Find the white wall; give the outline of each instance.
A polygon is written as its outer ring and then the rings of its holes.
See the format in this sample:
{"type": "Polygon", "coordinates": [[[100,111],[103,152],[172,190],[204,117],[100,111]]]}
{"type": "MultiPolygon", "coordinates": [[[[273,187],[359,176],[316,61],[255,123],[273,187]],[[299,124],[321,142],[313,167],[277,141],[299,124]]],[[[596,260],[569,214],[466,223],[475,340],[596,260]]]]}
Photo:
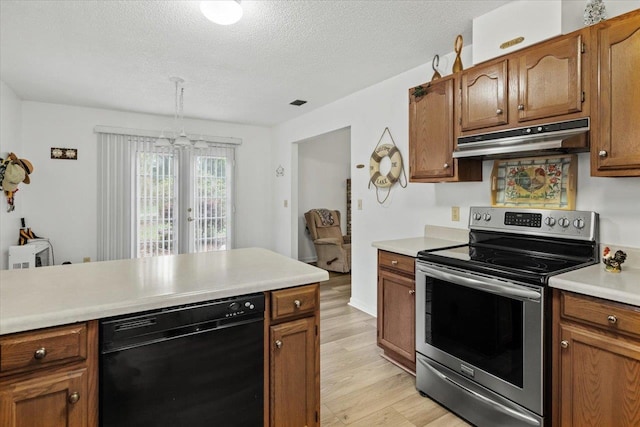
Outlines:
{"type": "MultiPolygon", "coordinates": [[[[65,261],[82,262],[83,257],[96,258],[97,202],[96,194],[97,184],[97,137],[93,130],[96,125],[155,130],[170,129],[174,120],[169,117],[24,101],[22,105],[22,155],[30,160],[34,165],[31,185],[20,192],[18,202],[27,221],[37,235],[50,238],[55,250],[55,260],[57,265],[65,261]],[[78,160],[50,160],[50,147],[78,148],[78,160]]],[[[198,120],[185,119],[185,126],[189,133],[242,138],[243,144],[237,148],[236,163],[236,247],[258,246],[272,248],[271,205],[271,169],[270,152],[271,132],[268,128],[198,120]]]]}
{"type": "MultiPolygon", "coordinates": [[[[21,108],[21,101],[10,87],[0,80],[0,157],[4,160],[11,151],[20,157],[26,157],[22,151],[21,126],[22,119],[21,108]]],[[[12,245],[17,245],[20,226],[20,219],[22,215],[22,198],[23,194],[22,189],[26,194],[28,186],[24,184],[21,184],[18,192],[15,196],[15,209],[11,212],[7,212],[7,204],[3,192],[0,192],[1,201],[0,202],[0,269],[7,269],[8,247],[12,245]]]]}
{"type": "Polygon", "coordinates": [[[317,255],[311,239],[305,231],[304,213],[311,209],[320,208],[326,208],[341,211],[341,227],[344,235],[346,232],[346,181],[350,176],[350,129],[346,128],[331,132],[308,140],[301,141],[298,145],[298,259],[305,262],[317,261],[317,255]]]}
{"type": "MultiPolygon", "coordinates": [[[[368,164],[370,154],[384,128],[388,126],[403,156],[406,166],[408,158],[408,89],[429,80],[433,74],[430,62],[278,126],[274,130],[274,163],[281,163],[287,169],[295,160],[291,155],[294,142],[340,128],[351,126],[351,156],[352,204],[358,199],[363,199],[363,210],[354,210],[352,218],[352,305],[371,314],[376,314],[376,250],[370,245],[374,241],[422,236],[424,224],[462,228],[467,228],[469,207],[473,205],[490,205],[489,177],[493,162],[487,160],[483,165],[483,183],[439,183],[433,184],[411,183],[404,189],[394,185],[389,201],[383,207],[377,203],[373,190],[367,190],[368,169],[355,169],[357,163],[368,164]],[[451,222],[450,217],[450,206],[460,206],[461,222],[451,222]]],[[[640,247],[640,178],[593,178],[589,176],[589,155],[585,153],[579,155],[579,179],[576,205],[578,210],[595,210],[601,214],[601,241],[618,245],[640,247]]],[[[281,205],[275,205],[275,212],[282,212],[275,223],[276,235],[285,236],[274,243],[278,252],[292,254],[291,238],[298,228],[292,226],[291,217],[281,205]]],[[[274,184],[274,200],[289,199],[295,185],[289,180],[280,180],[274,184]]],[[[462,59],[465,66],[470,63],[470,46],[465,46],[462,59]]],[[[440,62],[443,69],[451,70],[451,54],[440,62]]]]}

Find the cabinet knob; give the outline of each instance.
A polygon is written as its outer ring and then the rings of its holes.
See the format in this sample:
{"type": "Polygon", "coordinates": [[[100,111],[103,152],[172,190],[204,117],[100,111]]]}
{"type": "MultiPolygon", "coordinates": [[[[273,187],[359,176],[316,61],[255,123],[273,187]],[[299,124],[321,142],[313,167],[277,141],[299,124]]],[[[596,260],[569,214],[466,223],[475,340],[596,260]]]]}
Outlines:
{"type": "Polygon", "coordinates": [[[68,396],[68,403],[73,404],[77,403],[80,399],[80,395],[78,392],[74,392],[68,396]]]}
{"type": "Polygon", "coordinates": [[[275,346],[278,348],[282,348],[283,342],[280,340],[276,340],[275,342],[275,346]]]}
{"type": "Polygon", "coordinates": [[[300,308],[301,306],[301,301],[296,299],[295,301],[294,299],[294,305],[296,308],[300,308]]]}
{"type": "Polygon", "coordinates": [[[43,347],[41,347],[34,352],[34,358],[38,360],[44,359],[47,353],[46,349],[43,347]]]}
{"type": "Polygon", "coordinates": [[[496,114],[499,115],[503,114],[503,110],[499,108],[496,110],[496,114]]]}
{"type": "Polygon", "coordinates": [[[614,315],[609,315],[607,318],[608,322],[611,324],[615,324],[617,321],[617,317],[614,315]]]}
{"type": "Polygon", "coordinates": [[[397,260],[393,260],[392,259],[391,264],[395,266],[398,265],[398,261],[397,260]]]}
{"type": "Polygon", "coordinates": [[[444,169],[448,169],[450,167],[449,163],[444,163],[443,167],[444,169]]]}
{"type": "Polygon", "coordinates": [[[416,291],[412,289],[410,291],[409,289],[409,294],[412,295],[414,295],[416,291]]]}
{"type": "Polygon", "coordinates": [[[568,341],[564,340],[563,339],[560,343],[561,347],[564,349],[568,348],[569,344],[568,341]]]}
{"type": "Polygon", "coordinates": [[[599,150],[598,156],[602,158],[606,158],[608,156],[608,152],[605,150],[601,150],[600,152],[599,150]]]}
{"type": "Polygon", "coordinates": [[[525,109],[524,104],[519,104],[517,107],[517,108],[519,111],[523,111],[525,109]]]}

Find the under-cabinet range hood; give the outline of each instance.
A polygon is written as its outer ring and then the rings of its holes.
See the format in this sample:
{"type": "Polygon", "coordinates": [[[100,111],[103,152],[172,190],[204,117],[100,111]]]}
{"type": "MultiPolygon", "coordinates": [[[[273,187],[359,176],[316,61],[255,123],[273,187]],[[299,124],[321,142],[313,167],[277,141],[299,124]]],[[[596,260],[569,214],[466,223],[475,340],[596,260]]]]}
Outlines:
{"type": "Polygon", "coordinates": [[[590,128],[590,118],[584,118],[575,120],[551,123],[540,124],[532,126],[482,134],[459,137],[457,141],[457,147],[453,154],[453,158],[500,158],[524,156],[534,156],[572,152],[588,151],[589,147],[588,140],[588,132],[590,128]]]}

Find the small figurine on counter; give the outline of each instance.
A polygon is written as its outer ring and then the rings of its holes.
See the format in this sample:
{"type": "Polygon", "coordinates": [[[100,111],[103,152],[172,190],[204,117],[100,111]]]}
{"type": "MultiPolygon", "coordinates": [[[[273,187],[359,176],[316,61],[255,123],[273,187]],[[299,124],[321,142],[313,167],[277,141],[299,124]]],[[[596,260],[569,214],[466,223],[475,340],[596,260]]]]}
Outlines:
{"type": "Polygon", "coordinates": [[[603,251],[603,262],[605,265],[605,270],[609,272],[616,273],[621,272],[621,264],[623,264],[627,257],[626,253],[620,250],[616,251],[612,257],[611,251],[609,247],[605,247],[603,251]]]}

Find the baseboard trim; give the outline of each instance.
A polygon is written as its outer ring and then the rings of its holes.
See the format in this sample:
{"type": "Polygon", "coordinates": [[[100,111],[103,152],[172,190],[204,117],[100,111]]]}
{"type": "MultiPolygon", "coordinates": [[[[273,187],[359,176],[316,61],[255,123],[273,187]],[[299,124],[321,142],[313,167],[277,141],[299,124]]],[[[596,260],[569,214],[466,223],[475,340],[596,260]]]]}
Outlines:
{"type": "Polygon", "coordinates": [[[349,302],[348,305],[366,313],[374,317],[377,317],[377,309],[374,307],[373,309],[366,304],[365,304],[361,301],[358,300],[351,297],[349,302]]]}

